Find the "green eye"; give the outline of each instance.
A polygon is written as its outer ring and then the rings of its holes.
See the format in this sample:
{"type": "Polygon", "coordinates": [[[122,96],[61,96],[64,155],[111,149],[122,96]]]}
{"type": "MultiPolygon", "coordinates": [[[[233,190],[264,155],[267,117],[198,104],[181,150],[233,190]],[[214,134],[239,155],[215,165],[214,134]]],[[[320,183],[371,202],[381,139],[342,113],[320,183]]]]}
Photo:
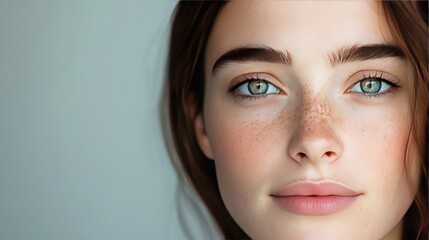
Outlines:
{"type": "Polygon", "coordinates": [[[385,92],[395,85],[384,79],[378,78],[371,77],[373,78],[368,78],[360,81],[358,82],[350,88],[349,92],[361,93],[365,95],[376,95],[381,94],[385,92]]]}

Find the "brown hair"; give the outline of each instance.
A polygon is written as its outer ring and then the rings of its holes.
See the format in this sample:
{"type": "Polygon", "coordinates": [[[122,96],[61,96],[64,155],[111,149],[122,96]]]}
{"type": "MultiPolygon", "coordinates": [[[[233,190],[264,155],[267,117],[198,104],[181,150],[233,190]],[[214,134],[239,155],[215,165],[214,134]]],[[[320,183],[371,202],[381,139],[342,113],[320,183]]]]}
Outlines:
{"type": "MultiPolygon", "coordinates": [[[[226,238],[231,239],[245,239],[249,238],[233,219],[227,210],[222,200],[217,183],[214,161],[209,160],[202,152],[197,142],[194,130],[194,119],[196,114],[203,112],[204,88],[204,53],[209,35],[218,14],[226,2],[208,1],[189,2],[181,1],[177,6],[173,15],[167,74],[168,81],[167,85],[169,122],[176,152],[180,160],[179,167],[187,176],[211,213],[226,238]],[[196,110],[189,109],[189,100],[196,104],[196,110]]],[[[410,136],[414,137],[422,159],[421,163],[422,175],[419,190],[411,207],[404,218],[404,239],[427,239],[428,225],[428,216],[427,209],[428,193],[427,170],[428,164],[427,143],[428,75],[427,64],[428,60],[427,37],[427,1],[422,3],[399,1],[383,1],[382,5],[390,28],[395,38],[406,54],[409,62],[413,64],[415,75],[414,92],[412,101],[413,123],[410,136]]]]}
{"type": "MultiPolygon", "coordinates": [[[[383,2],[382,6],[384,11],[391,31],[398,44],[405,52],[407,59],[412,65],[414,69],[414,79],[411,97],[412,123],[412,128],[410,133],[414,136],[417,147],[420,154],[419,159],[421,159],[420,165],[422,170],[422,174],[419,187],[413,204],[404,217],[404,238],[409,239],[428,239],[428,179],[427,175],[428,165],[428,156],[427,135],[428,127],[427,123],[428,103],[428,30],[427,19],[428,15],[427,10],[427,1],[413,2],[383,2]],[[426,132],[421,130],[426,128],[426,132]]],[[[405,161],[405,167],[407,167],[407,161],[405,161]]]]}

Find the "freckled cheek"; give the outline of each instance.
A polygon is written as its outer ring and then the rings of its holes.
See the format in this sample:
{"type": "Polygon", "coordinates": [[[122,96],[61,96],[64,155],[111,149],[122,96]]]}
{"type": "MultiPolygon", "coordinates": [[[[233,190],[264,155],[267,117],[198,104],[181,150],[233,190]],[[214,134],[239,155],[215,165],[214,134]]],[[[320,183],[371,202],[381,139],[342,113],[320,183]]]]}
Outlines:
{"type": "Polygon", "coordinates": [[[280,136],[281,132],[286,132],[288,119],[292,111],[286,112],[284,100],[277,98],[273,98],[273,100],[264,102],[262,104],[252,103],[244,107],[237,104],[232,104],[221,99],[217,101],[210,102],[205,106],[207,111],[205,116],[206,124],[206,128],[211,145],[215,160],[222,162],[228,162],[228,164],[243,164],[243,161],[250,162],[262,161],[262,156],[269,154],[276,145],[275,143],[280,136]]]}
{"type": "Polygon", "coordinates": [[[356,170],[358,170],[363,179],[367,179],[370,188],[380,186],[380,191],[387,192],[393,187],[404,179],[404,156],[407,139],[407,131],[409,122],[404,118],[398,117],[398,114],[386,114],[388,113],[370,116],[363,116],[354,119],[363,119],[359,121],[351,119],[345,121],[353,124],[348,125],[347,143],[345,149],[347,156],[353,159],[351,162],[356,170]],[[351,150],[347,154],[347,149],[351,150]]]}
{"type": "Polygon", "coordinates": [[[210,136],[209,136],[215,160],[220,164],[242,166],[245,162],[247,164],[251,163],[255,164],[263,160],[266,155],[274,144],[273,137],[274,130],[270,119],[249,119],[244,121],[231,119],[224,121],[220,120],[213,128],[210,136]]]}
{"type": "Polygon", "coordinates": [[[250,185],[258,183],[258,184],[269,176],[272,170],[273,163],[277,158],[278,152],[282,151],[286,152],[285,134],[288,127],[288,121],[284,112],[276,110],[266,111],[268,109],[259,109],[259,111],[226,111],[220,116],[208,114],[206,118],[211,120],[207,123],[209,139],[211,144],[220,185],[224,185],[232,189],[234,184],[240,185],[245,184],[250,185]],[[283,146],[284,149],[280,150],[283,146]]]}
{"type": "Polygon", "coordinates": [[[217,123],[213,127],[213,131],[210,137],[211,141],[219,186],[222,197],[228,209],[234,217],[245,218],[247,213],[251,215],[248,208],[251,206],[260,206],[261,194],[264,194],[267,181],[272,178],[273,168],[276,157],[276,150],[281,144],[278,140],[279,126],[275,124],[276,120],[271,116],[252,116],[248,114],[247,120],[238,116],[234,119],[229,118],[225,121],[218,119],[217,123]]]}

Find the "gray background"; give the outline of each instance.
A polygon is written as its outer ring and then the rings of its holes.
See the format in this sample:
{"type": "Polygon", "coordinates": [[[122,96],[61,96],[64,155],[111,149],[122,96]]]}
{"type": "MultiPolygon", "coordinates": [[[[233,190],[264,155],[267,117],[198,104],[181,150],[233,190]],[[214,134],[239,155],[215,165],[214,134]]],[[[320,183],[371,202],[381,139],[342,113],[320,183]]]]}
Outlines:
{"type": "Polygon", "coordinates": [[[198,202],[181,201],[184,195],[177,194],[178,182],[162,139],[161,126],[158,119],[160,95],[163,85],[169,18],[176,2],[172,0],[153,1],[135,0],[79,0],[75,1],[55,0],[0,0],[0,239],[186,239],[192,236],[196,239],[208,239],[213,227],[208,221],[198,219],[206,215],[198,202]],[[181,217],[187,221],[185,230],[179,225],[181,217]],[[183,214],[176,213],[177,202],[182,202],[179,206],[183,214]]]}

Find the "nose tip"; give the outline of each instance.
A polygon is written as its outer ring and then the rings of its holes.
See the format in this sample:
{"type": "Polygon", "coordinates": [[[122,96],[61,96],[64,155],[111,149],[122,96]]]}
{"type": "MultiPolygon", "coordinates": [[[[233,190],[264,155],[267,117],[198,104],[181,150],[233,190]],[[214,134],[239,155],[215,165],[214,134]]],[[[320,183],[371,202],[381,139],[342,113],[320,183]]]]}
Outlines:
{"type": "Polygon", "coordinates": [[[319,124],[315,124],[310,128],[302,126],[296,129],[289,145],[289,150],[288,148],[289,155],[292,159],[299,163],[303,163],[307,161],[313,163],[319,162],[323,162],[332,163],[340,157],[341,153],[341,146],[340,142],[334,132],[333,129],[325,124],[319,122],[319,124]]]}

